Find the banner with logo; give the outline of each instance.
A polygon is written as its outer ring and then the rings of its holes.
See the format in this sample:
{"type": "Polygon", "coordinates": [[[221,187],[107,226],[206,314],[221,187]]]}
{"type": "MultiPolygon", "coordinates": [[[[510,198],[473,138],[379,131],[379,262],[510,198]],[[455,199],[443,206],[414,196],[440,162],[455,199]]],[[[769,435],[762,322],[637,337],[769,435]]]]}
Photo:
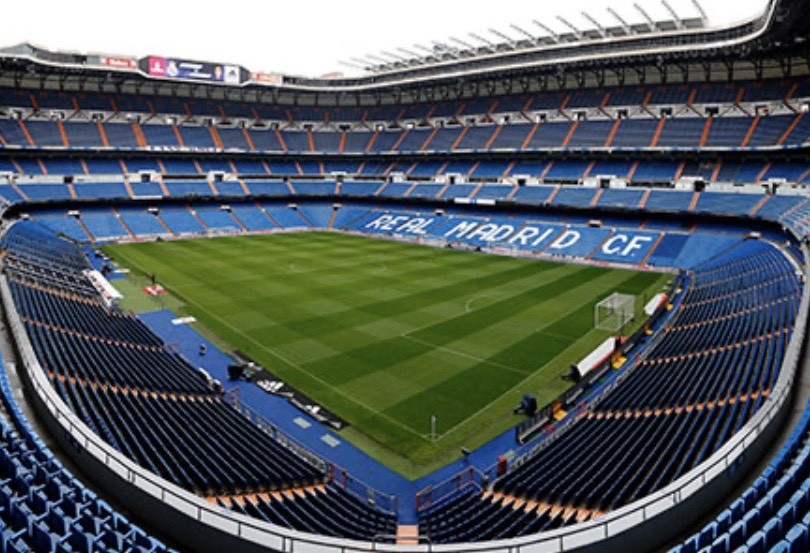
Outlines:
{"type": "Polygon", "coordinates": [[[251,81],[257,83],[273,85],[281,85],[283,82],[283,76],[279,74],[273,73],[265,73],[262,72],[258,73],[251,73],[251,81]]]}
{"type": "Polygon", "coordinates": [[[138,64],[136,59],[122,56],[99,56],[99,64],[107,67],[123,69],[137,69],[138,64]]]}
{"type": "Polygon", "coordinates": [[[229,84],[242,84],[242,70],[240,66],[207,62],[200,62],[155,56],[151,56],[146,59],[145,72],[152,77],[171,79],[180,79],[229,84]]]}

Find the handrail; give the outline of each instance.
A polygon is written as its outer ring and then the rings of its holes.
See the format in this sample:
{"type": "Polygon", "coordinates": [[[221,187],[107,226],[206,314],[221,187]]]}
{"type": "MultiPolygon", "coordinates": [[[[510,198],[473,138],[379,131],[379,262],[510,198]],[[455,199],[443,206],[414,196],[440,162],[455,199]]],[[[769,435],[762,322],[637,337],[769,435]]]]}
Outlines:
{"type": "Polygon", "coordinates": [[[235,397],[226,397],[225,401],[245,417],[289,450],[328,473],[330,480],[339,485],[359,499],[372,502],[379,509],[389,513],[395,513],[397,506],[397,497],[378,490],[354,475],[343,467],[325,460],[285,432],[278,426],[247,404],[240,401],[235,397]]]}
{"type": "MultiPolygon", "coordinates": [[[[392,150],[369,152],[339,152],[326,150],[318,151],[249,150],[238,148],[228,148],[225,152],[230,155],[243,155],[252,158],[267,156],[275,156],[279,158],[288,158],[292,155],[304,160],[338,156],[342,159],[351,160],[362,160],[370,158],[391,159],[407,156],[415,159],[440,157],[454,158],[485,153],[504,155],[544,154],[548,156],[564,156],[568,154],[646,154],[663,153],[682,154],[703,152],[708,153],[774,152],[778,153],[805,150],[808,146],[806,142],[792,143],[777,145],[722,146],[718,145],[694,146],[612,146],[540,147],[524,148],[518,146],[482,149],[470,148],[460,148],[450,151],[424,150],[392,150]]],[[[7,152],[70,154],[97,152],[128,154],[174,154],[223,155],[223,149],[215,147],[203,146],[87,147],[67,147],[61,146],[33,147],[29,145],[10,144],[3,146],[2,151],[7,152]]],[[[323,178],[319,175],[300,175],[296,173],[289,176],[303,179],[323,178]]],[[[275,175],[267,180],[281,178],[275,175]]],[[[524,123],[512,123],[516,125],[524,123]]]]}
{"type": "Polygon", "coordinates": [[[247,404],[241,402],[234,396],[225,395],[224,401],[252,423],[254,424],[285,448],[314,465],[322,471],[326,471],[328,464],[324,459],[287,434],[276,425],[268,420],[247,404]]]}
{"type": "Polygon", "coordinates": [[[428,486],[417,493],[416,500],[416,504],[417,512],[441,503],[449,497],[451,497],[451,493],[442,491],[447,488],[453,488],[455,493],[461,492],[471,486],[481,490],[487,485],[488,479],[488,473],[480,470],[473,466],[470,466],[438,483],[428,486]]]}

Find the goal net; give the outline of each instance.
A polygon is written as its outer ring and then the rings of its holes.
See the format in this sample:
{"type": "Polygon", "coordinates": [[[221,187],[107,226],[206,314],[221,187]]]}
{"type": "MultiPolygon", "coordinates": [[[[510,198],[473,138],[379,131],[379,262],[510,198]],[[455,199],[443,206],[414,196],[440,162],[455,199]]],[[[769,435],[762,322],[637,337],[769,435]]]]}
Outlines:
{"type": "Polygon", "coordinates": [[[635,296],[627,294],[618,293],[614,293],[596,304],[594,315],[595,327],[600,330],[604,330],[614,332],[621,330],[626,323],[633,319],[634,315],[635,300],[635,296]]]}

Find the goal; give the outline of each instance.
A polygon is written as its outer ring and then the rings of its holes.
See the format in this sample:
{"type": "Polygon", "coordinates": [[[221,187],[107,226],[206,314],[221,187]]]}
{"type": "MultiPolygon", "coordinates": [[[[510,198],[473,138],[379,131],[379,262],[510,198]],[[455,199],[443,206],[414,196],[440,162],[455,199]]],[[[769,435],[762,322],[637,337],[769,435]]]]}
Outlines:
{"type": "Polygon", "coordinates": [[[634,310],[636,297],[632,295],[619,293],[614,293],[596,304],[594,315],[594,324],[596,329],[614,332],[621,330],[625,324],[633,319],[634,315],[634,310]]]}

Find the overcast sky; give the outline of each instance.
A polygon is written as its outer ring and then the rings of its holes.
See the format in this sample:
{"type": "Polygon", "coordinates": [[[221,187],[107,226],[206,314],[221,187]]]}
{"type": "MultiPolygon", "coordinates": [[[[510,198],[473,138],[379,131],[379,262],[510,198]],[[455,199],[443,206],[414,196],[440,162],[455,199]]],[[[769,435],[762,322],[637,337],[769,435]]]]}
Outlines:
{"type": "MultiPolygon", "coordinates": [[[[414,44],[430,45],[432,40],[446,41],[451,35],[471,43],[470,32],[498,41],[489,28],[519,37],[510,22],[536,34],[546,34],[532,22],[533,18],[556,30],[568,30],[555,16],[562,16],[579,28],[594,28],[581,14],[584,9],[607,26],[617,22],[605,11],[609,4],[631,24],[644,18],[632,5],[636,1],[655,19],[670,18],[659,0],[568,0],[561,2],[530,0],[461,1],[449,0],[231,0],[217,1],[141,0],[129,3],[112,0],[32,0],[20,2],[5,0],[2,7],[4,24],[0,47],[27,41],[50,49],[141,56],[150,54],[187,59],[238,64],[252,70],[313,76],[335,71],[353,72],[337,62],[400,47],[413,50],[414,44]]],[[[700,0],[713,26],[741,20],[762,11],[767,0],[700,0]]],[[[668,0],[683,17],[694,17],[699,13],[691,0],[668,0]]]]}

